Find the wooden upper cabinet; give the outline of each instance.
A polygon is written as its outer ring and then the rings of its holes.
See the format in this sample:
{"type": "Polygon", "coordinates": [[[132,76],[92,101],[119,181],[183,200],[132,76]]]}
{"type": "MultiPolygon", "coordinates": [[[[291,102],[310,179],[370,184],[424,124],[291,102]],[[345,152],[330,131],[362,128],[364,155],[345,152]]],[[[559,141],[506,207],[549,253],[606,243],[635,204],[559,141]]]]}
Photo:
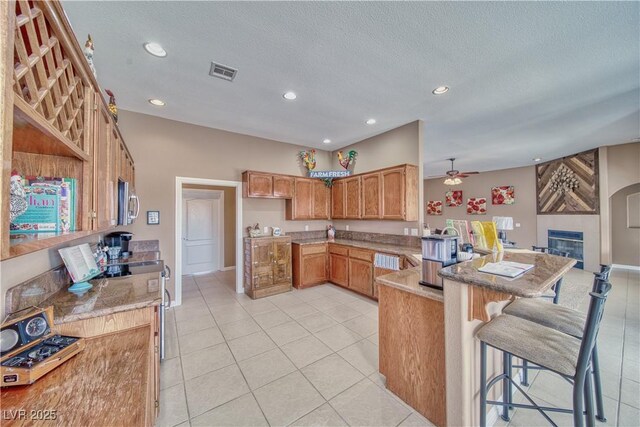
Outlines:
{"type": "Polygon", "coordinates": [[[361,176],[357,176],[344,179],[345,189],[345,219],[362,219],[361,206],[361,176]]]}
{"type": "Polygon", "coordinates": [[[273,197],[273,179],[272,174],[249,171],[243,173],[243,193],[244,197],[273,197]]]}
{"type": "Polygon", "coordinates": [[[330,208],[331,194],[329,189],[322,180],[314,179],[312,182],[312,191],[313,195],[312,206],[312,219],[330,219],[330,208]]]}
{"type": "Polygon", "coordinates": [[[405,209],[405,168],[396,168],[385,171],[381,173],[382,181],[382,219],[404,219],[405,209]]]}
{"type": "Polygon", "coordinates": [[[343,219],[346,217],[346,213],[345,208],[346,208],[345,191],[345,184],[344,180],[334,180],[331,190],[331,219],[343,219]]]}
{"type": "Polygon", "coordinates": [[[105,230],[115,225],[116,203],[117,196],[114,193],[117,187],[117,160],[113,143],[111,121],[110,115],[104,106],[98,104],[94,120],[95,142],[93,164],[94,177],[93,206],[93,210],[95,213],[92,229],[97,230],[105,230]]]}
{"type": "Polygon", "coordinates": [[[364,174],[361,179],[362,183],[362,219],[377,219],[382,217],[381,202],[381,174],[379,173],[364,174]]]}
{"type": "Polygon", "coordinates": [[[290,176],[278,175],[273,175],[273,196],[275,197],[289,199],[293,198],[294,194],[294,178],[290,176]]]}

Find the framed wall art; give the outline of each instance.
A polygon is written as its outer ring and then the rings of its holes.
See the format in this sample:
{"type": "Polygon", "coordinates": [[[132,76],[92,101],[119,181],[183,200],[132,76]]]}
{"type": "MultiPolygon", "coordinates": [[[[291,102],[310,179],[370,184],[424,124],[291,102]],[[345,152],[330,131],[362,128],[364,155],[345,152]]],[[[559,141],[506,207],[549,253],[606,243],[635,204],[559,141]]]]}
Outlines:
{"type": "Polygon", "coordinates": [[[426,214],[429,215],[442,215],[442,205],[443,207],[442,201],[428,201],[427,203],[426,210],[426,214]]]}
{"type": "Polygon", "coordinates": [[[445,193],[445,202],[446,206],[450,207],[454,207],[461,206],[463,202],[463,194],[462,190],[450,190],[445,193]]]}
{"type": "Polygon", "coordinates": [[[511,205],[515,203],[515,193],[514,186],[497,186],[492,188],[491,193],[492,205],[511,205]]]}
{"type": "Polygon", "coordinates": [[[467,198],[467,214],[472,215],[486,215],[486,198],[467,198]]]}

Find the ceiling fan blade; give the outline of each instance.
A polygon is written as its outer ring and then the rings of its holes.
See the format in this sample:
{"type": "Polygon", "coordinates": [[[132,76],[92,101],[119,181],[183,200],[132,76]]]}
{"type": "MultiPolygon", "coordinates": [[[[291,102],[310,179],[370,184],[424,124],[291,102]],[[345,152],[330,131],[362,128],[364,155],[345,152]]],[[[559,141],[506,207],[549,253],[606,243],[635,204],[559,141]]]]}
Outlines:
{"type": "Polygon", "coordinates": [[[454,177],[459,178],[466,178],[470,175],[462,174],[458,174],[454,177]]]}
{"type": "Polygon", "coordinates": [[[426,179],[432,179],[443,178],[447,176],[448,175],[430,175],[432,176],[427,176],[426,179]]]}
{"type": "Polygon", "coordinates": [[[473,171],[469,172],[460,172],[459,174],[471,175],[475,174],[479,174],[480,173],[476,171],[473,171]]]}

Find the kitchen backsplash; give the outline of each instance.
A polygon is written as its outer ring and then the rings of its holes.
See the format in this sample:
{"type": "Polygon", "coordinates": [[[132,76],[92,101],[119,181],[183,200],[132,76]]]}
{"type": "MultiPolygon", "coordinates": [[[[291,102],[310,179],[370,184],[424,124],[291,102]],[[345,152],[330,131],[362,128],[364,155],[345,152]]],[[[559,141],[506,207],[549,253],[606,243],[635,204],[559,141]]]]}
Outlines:
{"type": "MultiPolygon", "coordinates": [[[[390,244],[401,246],[421,247],[421,237],[366,232],[352,231],[336,230],[336,239],[354,240],[390,244]]],[[[292,237],[295,240],[327,238],[327,230],[316,230],[314,231],[303,231],[287,232],[287,235],[292,237]]]]}

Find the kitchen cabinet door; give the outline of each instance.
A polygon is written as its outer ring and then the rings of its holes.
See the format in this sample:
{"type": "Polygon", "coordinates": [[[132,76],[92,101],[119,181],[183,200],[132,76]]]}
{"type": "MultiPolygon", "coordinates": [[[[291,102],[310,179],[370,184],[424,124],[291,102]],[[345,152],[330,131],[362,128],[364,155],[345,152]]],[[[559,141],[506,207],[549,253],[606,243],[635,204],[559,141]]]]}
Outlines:
{"type": "Polygon", "coordinates": [[[405,167],[399,167],[381,172],[382,186],[382,219],[389,220],[401,220],[405,219],[405,167]]]}
{"type": "Polygon", "coordinates": [[[273,180],[271,174],[252,172],[248,172],[248,192],[247,197],[264,197],[266,196],[271,197],[273,194],[273,180]]]}
{"type": "Polygon", "coordinates": [[[330,202],[331,196],[329,188],[325,185],[324,181],[317,179],[313,180],[312,189],[313,195],[312,208],[313,212],[312,215],[313,219],[330,219],[330,202]]]}
{"type": "Polygon", "coordinates": [[[95,121],[94,158],[93,169],[94,173],[93,210],[95,214],[93,224],[93,230],[105,230],[112,226],[115,226],[115,221],[117,194],[117,164],[116,151],[117,147],[113,146],[111,118],[110,114],[99,100],[96,101],[98,106],[94,117],[95,121]]]}
{"type": "Polygon", "coordinates": [[[334,180],[333,185],[331,191],[331,219],[345,219],[345,184],[344,180],[334,180]]]}
{"type": "Polygon", "coordinates": [[[361,180],[362,182],[362,219],[376,219],[382,217],[381,204],[381,177],[380,173],[370,173],[362,176],[361,180]]]}
{"type": "Polygon", "coordinates": [[[278,284],[291,281],[291,245],[290,241],[276,240],[273,244],[272,255],[273,283],[278,284]]]}
{"type": "Polygon", "coordinates": [[[349,285],[349,267],[348,263],[349,261],[348,257],[342,255],[331,253],[330,256],[330,269],[329,280],[333,283],[346,287],[350,286],[349,285]]]}
{"type": "Polygon", "coordinates": [[[349,288],[366,295],[373,296],[373,263],[354,258],[349,258],[349,288]]]}
{"type": "Polygon", "coordinates": [[[312,219],[313,193],[313,181],[315,180],[304,178],[295,178],[295,192],[293,202],[293,219],[312,219]]]}
{"type": "Polygon", "coordinates": [[[273,175],[273,196],[279,198],[292,199],[294,196],[294,178],[289,176],[277,175],[273,175]]]}
{"type": "Polygon", "coordinates": [[[328,262],[326,251],[325,252],[303,256],[302,261],[302,278],[301,276],[303,286],[321,283],[325,282],[327,280],[328,262]]]}
{"type": "Polygon", "coordinates": [[[362,219],[361,208],[361,176],[349,178],[344,179],[345,189],[345,217],[348,219],[362,219]]]}
{"type": "Polygon", "coordinates": [[[252,280],[255,287],[258,288],[273,285],[273,265],[274,245],[273,241],[269,239],[265,239],[264,241],[257,240],[253,242],[251,259],[253,263],[253,275],[252,280]]]}

